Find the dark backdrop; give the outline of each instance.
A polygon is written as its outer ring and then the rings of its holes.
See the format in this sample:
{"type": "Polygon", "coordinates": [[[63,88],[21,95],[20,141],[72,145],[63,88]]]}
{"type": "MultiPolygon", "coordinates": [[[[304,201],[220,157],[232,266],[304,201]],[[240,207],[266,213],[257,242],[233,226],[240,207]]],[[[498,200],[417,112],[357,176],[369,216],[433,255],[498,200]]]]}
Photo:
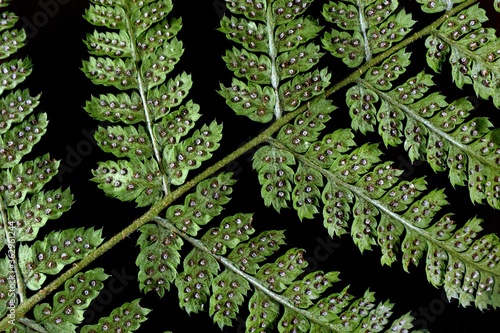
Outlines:
{"type": "MultiPolygon", "coordinates": [[[[49,223],[42,233],[50,230],[78,226],[103,228],[103,235],[108,239],[145,211],[107,197],[89,179],[97,162],[112,157],[101,152],[95,145],[91,135],[98,125],[83,109],[86,100],[100,92],[99,88],[91,85],[80,69],[82,60],[88,57],[82,38],[94,29],[81,18],[89,1],[77,0],[16,0],[13,6],[28,34],[27,46],[21,51],[32,59],[35,70],[23,87],[30,87],[33,93],[43,92],[39,111],[47,112],[50,120],[48,132],[34,150],[33,155],[50,152],[53,157],[61,160],[61,173],[48,185],[54,187],[71,187],[76,200],[71,210],[60,219],[49,223]]],[[[411,274],[405,273],[397,261],[392,268],[380,266],[380,249],[361,255],[348,236],[329,239],[320,219],[301,222],[292,211],[282,211],[281,215],[270,209],[261,210],[262,202],[256,174],[252,171],[249,162],[252,155],[245,155],[232,164],[230,171],[238,171],[232,202],[226,208],[227,215],[238,212],[254,212],[254,225],[256,229],[273,228],[286,229],[288,245],[305,247],[316,269],[340,271],[342,280],[336,288],[339,292],[347,284],[354,295],[361,296],[367,288],[376,292],[377,300],[382,301],[389,299],[396,304],[395,311],[397,315],[413,311],[420,327],[428,327],[433,332],[498,332],[500,325],[500,312],[458,308],[456,301],[449,303],[444,296],[442,290],[433,288],[427,283],[422,265],[411,269],[411,274]]],[[[224,122],[225,130],[220,150],[214,155],[214,160],[233,150],[257,134],[260,128],[247,119],[235,116],[216,92],[221,81],[227,85],[230,81],[229,73],[221,58],[225,49],[232,47],[216,29],[220,18],[224,13],[223,0],[175,1],[174,15],[183,18],[183,28],[179,38],[185,44],[185,52],[176,70],[193,74],[194,85],[189,97],[201,105],[203,116],[200,123],[216,119],[224,122]]],[[[106,287],[107,292],[97,299],[86,314],[86,322],[96,322],[97,318],[107,315],[113,307],[141,296],[143,306],[153,309],[140,332],[161,332],[156,327],[177,332],[187,332],[203,329],[214,333],[219,330],[206,313],[189,316],[178,308],[178,300],[175,288],[162,299],[153,294],[142,295],[139,291],[135,277],[137,270],[134,263],[138,251],[135,233],[101,258],[92,267],[102,266],[116,279],[106,287]]],[[[436,175],[423,163],[410,164],[404,152],[397,149],[384,149],[387,158],[405,171],[404,177],[415,177],[427,174],[430,187],[444,187],[460,220],[477,215],[485,219],[489,231],[498,231],[500,222],[495,211],[485,206],[471,204],[466,189],[450,187],[445,173],[436,175]]],[[[350,127],[342,91],[334,99],[339,108],[334,114],[329,127],[350,127]]],[[[498,112],[491,104],[477,101],[479,112],[492,118],[499,125],[498,112]]],[[[445,87],[451,87],[451,94],[474,96],[467,86],[463,91],[453,88],[448,76],[435,79],[445,87]]],[[[334,70],[333,80],[339,80],[347,74],[340,62],[325,55],[334,70]]],[[[414,1],[403,1],[418,18],[417,29],[425,25],[426,18],[421,17],[414,1]]],[[[379,142],[378,137],[357,135],[356,141],[360,144],[369,140],[379,142]]],[[[232,328],[225,328],[223,332],[244,332],[241,320],[232,328]]],[[[423,40],[411,50],[417,54],[422,54],[423,40]]],[[[416,72],[426,67],[423,62],[416,72]]],[[[246,312],[244,305],[242,319],[246,312]]],[[[317,1],[317,9],[322,1],[317,1]]]]}

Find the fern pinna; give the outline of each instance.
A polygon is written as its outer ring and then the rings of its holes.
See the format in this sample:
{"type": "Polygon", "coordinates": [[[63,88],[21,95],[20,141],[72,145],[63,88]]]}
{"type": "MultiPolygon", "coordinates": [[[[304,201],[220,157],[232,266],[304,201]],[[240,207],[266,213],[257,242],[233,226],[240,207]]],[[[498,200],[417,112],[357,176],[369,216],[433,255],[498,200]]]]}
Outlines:
{"type": "MultiPolygon", "coordinates": [[[[318,58],[310,59],[304,49],[312,46],[319,28],[301,16],[311,1],[301,1],[284,8],[279,0],[266,6],[260,2],[231,1],[228,6],[236,17],[222,19],[221,29],[230,39],[243,46],[245,57],[225,57],[227,64],[237,77],[250,71],[249,59],[259,59],[259,63],[272,65],[270,70],[259,72],[258,81],[250,74],[245,84],[234,80],[232,86],[222,89],[221,93],[235,112],[255,120],[254,113],[242,112],[267,102],[266,109],[290,111],[290,95],[296,107],[305,102],[294,121],[281,127],[278,134],[253,155],[253,165],[262,186],[261,193],[265,203],[279,211],[291,204],[301,219],[311,219],[322,210],[324,224],[331,236],[349,233],[361,251],[370,250],[375,244],[382,248],[382,264],[392,265],[400,252],[405,270],[423,260],[428,280],[435,286],[443,286],[449,298],[458,298],[461,305],[475,304],[480,309],[499,306],[499,241],[496,235],[477,236],[482,230],[480,218],[472,218],[459,228],[451,213],[441,212],[447,202],[443,189],[428,190],[424,179],[400,180],[401,171],[394,168],[391,162],[381,160],[382,151],[374,144],[356,145],[352,130],[364,133],[377,130],[388,147],[403,143],[412,160],[426,158],[435,170],[450,169],[450,178],[453,185],[468,183],[473,202],[482,202],[485,198],[493,207],[498,208],[498,148],[495,131],[490,131],[491,123],[485,118],[469,118],[473,104],[464,98],[447,104],[443,95],[428,92],[433,84],[431,76],[423,72],[402,82],[403,75],[410,62],[410,55],[403,46],[395,49],[389,48],[409,34],[415,21],[397,1],[340,1],[323,4],[323,16],[336,27],[325,32],[321,40],[325,49],[351,67],[369,64],[353,76],[352,83],[346,94],[346,101],[352,120],[352,129],[340,129],[321,135],[335,108],[324,96],[336,91],[336,86],[325,91],[330,75],[326,73],[307,84],[299,83],[300,78],[310,77],[318,58]],[[292,70],[298,76],[288,81],[276,68],[287,67],[290,61],[280,62],[281,39],[286,37],[295,48],[302,44],[301,57],[293,58],[292,62],[300,65],[292,70]],[[274,88],[273,98],[261,94],[267,87],[274,88]],[[276,45],[274,51],[265,45],[276,45]],[[313,86],[314,95],[306,88],[313,86]]],[[[479,23],[485,20],[483,9],[473,6],[442,21],[438,30],[434,29],[427,42],[441,37],[454,48],[451,64],[456,67],[457,52],[467,52],[469,71],[461,70],[459,75],[476,77],[480,72],[493,87],[495,67],[487,61],[490,53],[498,54],[495,43],[486,44],[486,40],[493,40],[493,30],[486,33],[479,23]],[[467,32],[467,42],[453,42],[467,32]],[[453,39],[443,37],[459,31],[459,36],[453,39]],[[478,50],[476,55],[465,48],[470,46],[478,50]],[[486,45],[480,48],[478,44],[481,38],[486,45]]],[[[477,92],[480,97],[489,97],[487,93],[483,88],[477,92]]],[[[458,75],[456,70],[454,78],[458,83],[458,75]]]]}
{"type": "MultiPolygon", "coordinates": [[[[387,325],[392,303],[375,304],[373,293],[367,292],[363,298],[355,299],[345,291],[321,298],[324,291],[337,280],[338,273],[316,272],[303,276],[306,263],[299,248],[290,250],[273,263],[259,264],[277,251],[284,242],[283,231],[265,231],[256,237],[249,239],[254,230],[251,224],[252,215],[241,213],[223,218],[219,228],[211,228],[199,239],[194,239],[205,225],[222,213],[223,205],[227,204],[235,181],[230,173],[222,173],[198,183],[195,192],[187,195],[183,203],[168,207],[163,218],[159,217],[140,227],[138,242],[140,249],[137,259],[139,286],[143,292],[155,291],[161,298],[174,284],[178,291],[180,304],[189,314],[203,311],[207,303],[209,313],[220,327],[233,325],[246,296],[253,290],[249,300],[251,310],[247,322],[247,331],[266,330],[274,326],[291,331],[304,325],[313,330],[340,331],[370,326],[381,328],[387,325]],[[180,251],[186,241],[194,245],[194,249],[182,259],[180,251]],[[355,309],[360,315],[346,322],[344,314],[355,309]]],[[[168,78],[182,53],[182,43],[175,37],[181,26],[180,20],[167,18],[172,6],[171,1],[127,2],[95,2],[86,12],[86,19],[93,24],[104,28],[89,35],[86,42],[93,56],[84,63],[83,70],[94,83],[112,87],[124,92],[103,94],[88,101],[85,109],[97,120],[119,124],[99,128],[94,137],[102,149],[115,155],[119,159],[100,163],[92,179],[109,195],[124,201],[135,201],[140,207],[153,205],[186,181],[189,170],[199,167],[219,145],[221,126],[215,122],[195,129],[195,123],[200,117],[198,105],[191,101],[184,101],[192,84],[190,76],[184,73],[168,78]]],[[[274,105],[282,93],[290,97],[283,111],[293,111],[304,101],[320,93],[328,83],[326,70],[313,71],[305,77],[295,74],[309,70],[318,58],[319,45],[296,46],[286,24],[305,25],[312,36],[319,31],[316,21],[301,18],[299,23],[285,18],[278,28],[288,35],[282,38],[282,47],[271,50],[281,61],[280,71],[290,78],[285,86],[276,81],[259,91],[256,98],[251,91],[243,98],[246,104],[250,99],[263,98],[260,106],[244,105],[242,112],[259,121],[268,122],[274,117],[281,118],[282,108],[274,105]],[[299,64],[292,60],[305,52],[309,55],[299,64]],[[293,91],[298,84],[305,87],[301,95],[293,91]]],[[[225,56],[228,62],[246,61],[248,71],[240,70],[241,76],[254,80],[256,89],[277,70],[276,59],[257,58],[250,52],[234,49],[225,56]]],[[[405,315],[392,324],[391,329],[401,332],[411,327],[411,316],[405,315]]],[[[243,81],[234,80],[226,95],[238,90],[243,96],[249,89],[243,81]]],[[[268,47],[257,38],[249,41],[263,52],[268,47]]],[[[269,27],[259,26],[258,33],[268,33],[269,27]]],[[[233,20],[226,25],[230,27],[244,22],[233,20]]],[[[327,101],[314,105],[330,107],[327,101]]]]}
{"type": "Polygon", "coordinates": [[[40,102],[40,95],[32,96],[28,89],[18,88],[32,72],[32,65],[29,58],[16,58],[17,51],[24,46],[26,38],[24,30],[16,28],[18,17],[7,9],[8,1],[4,1],[0,4],[2,21],[0,29],[2,34],[1,44],[0,89],[2,96],[0,100],[1,115],[0,124],[0,214],[0,249],[6,250],[4,257],[0,259],[0,316],[8,319],[10,332],[45,332],[57,322],[70,330],[83,319],[83,310],[98,293],[82,294],[82,290],[92,289],[87,282],[103,280],[106,276],[98,271],[89,271],[84,274],[89,281],[81,281],[80,293],[70,296],[68,290],[60,292],[57,297],[79,298],[80,302],[77,306],[73,303],[59,304],[53,309],[41,303],[35,308],[34,319],[16,317],[16,309],[25,305],[32,294],[42,288],[48,275],[57,275],[65,266],[83,258],[103,241],[100,230],[77,228],[53,231],[35,241],[41,228],[45,226],[49,220],[57,219],[70,208],[74,198],[68,189],[55,189],[43,190],[44,186],[57,174],[59,163],[47,154],[31,158],[30,153],[46,132],[48,122],[46,113],[34,111],[40,102]]]}

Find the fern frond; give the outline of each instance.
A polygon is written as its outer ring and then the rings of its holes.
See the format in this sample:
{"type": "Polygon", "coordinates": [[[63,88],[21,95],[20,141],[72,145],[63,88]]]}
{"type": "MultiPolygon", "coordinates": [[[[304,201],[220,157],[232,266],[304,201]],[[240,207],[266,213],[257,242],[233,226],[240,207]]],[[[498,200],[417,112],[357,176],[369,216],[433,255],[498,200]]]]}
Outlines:
{"type": "Polygon", "coordinates": [[[162,298],[165,292],[170,290],[170,283],[174,280],[178,273],[177,268],[180,262],[180,256],[179,251],[184,243],[176,234],[158,226],[153,224],[146,224],[139,229],[141,234],[136,242],[140,245],[140,252],[137,257],[136,264],[139,269],[138,277],[140,290],[146,293],[153,290],[162,298]]]}
{"type": "Polygon", "coordinates": [[[30,96],[29,90],[25,89],[26,90],[16,90],[5,96],[0,99],[0,110],[2,110],[0,117],[0,134],[3,134],[11,128],[12,124],[21,122],[25,117],[33,112],[35,108],[39,105],[40,95],[34,97],[30,96]]]}
{"type": "Polygon", "coordinates": [[[128,332],[126,333],[137,331],[140,327],[141,323],[147,319],[147,315],[151,310],[143,307],[139,305],[139,300],[135,300],[131,302],[128,302],[113,310],[109,316],[100,318],[98,323],[94,325],[87,325],[82,327],[80,331],[82,333],[96,333],[103,331],[128,332]]]}
{"type": "MultiPolygon", "coordinates": [[[[340,130],[312,144],[305,156],[293,151],[277,140],[271,141],[271,145],[260,149],[274,150],[274,156],[290,156],[289,172],[296,175],[288,181],[288,189],[295,181],[297,188],[305,177],[315,181],[310,184],[309,211],[316,214],[320,196],[324,205],[323,212],[324,224],[331,236],[347,233],[352,213],[351,236],[361,251],[370,250],[376,245],[380,246],[382,252],[381,263],[390,265],[396,260],[398,251],[403,255],[402,265],[406,271],[411,263],[416,265],[427,255],[426,273],[429,280],[435,286],[443,286],[449,298],[458,298],[460,303],[465,306],[472,304],[481,309],[499,306],[498,287],[500,258],[497,254],[500,243],[493,233],[476,240],[477,233],[481,231],[479,220],[472,219],[454,233],[455,223],[450,213],[440,217],[441,208],[448,204],[443,190],[427,190],[426,183],[422,177],[410,181],[397,179],[402,171],[393,168],[390,162],[380,161],[381,151],[372,143],[349,149],[349,145],[354,147],[351,134],[346,130],[340,130]],[[478,252],[479,244],[487,243],[487,249],[478,252]],[[327,181],[321,193],[322,177],[327,181]],[[333,156],[324,164],[325,155],[333,156]],[[474,279],[470,276],[474,271],[474,279]]],[[[273,160],[259,159],[259,177],[267,164],[272,165],[273,160]]],[[[279,195],[263,191],[264,200],[279,195]]],[[[285,196],[281,203],[286,207],[289,198],[285,196]]],[[[302,218],[301,207],[293,206],[302,218]]],[[[274,184],[279,185],[280,179],[274,184]]]]}
{"type": "Polygon", "coordinates": [[[331,75],[324,69],[311,71],[322,55],[319,51],[319,47],[312,42],[321,29],[318,22],[309,17],[302,16],[313,1],[302,1],[298,3],[277,1],[267,4],[263,2],[255,2],[250,5],[245,1],[227,1],[227,6],[234,14],[245,15],[245,17],[223,17],[220,30],[229,40],[242,45],[243,49],[234,48],[226,53],[224,59],[228,67],[236,77],[244,79],[246,82],[233,78],[231,86],[227,87],[221,84],[220,94],[225,98],[227,103],[237,114],[246,116],[255,121],[268,123],[273,117],[280,118],[284,112],[293,111],[303,103],[320,94],[330,82],[331,75]]]}
{"type": "Polygon", "coordinates": [[[76,325],[81,323],[85,317],[83,315],[85,310],[90,304],[90,302],[98,296],[99,292],[104,286],[103,282],[108,276],[102,269],[98,268],[93,270],[78,274],[66,281],[63,291],[57,292],[53,297],[53,305],[46,303],[38,304],[34,309],[34,316],[38,323],[42,325],[50,332],[76,332],[76,325]]]}
{"type": "Polygon", "coordinates": [[[405,69],[410,63],[410,54],[402,49],[384,61],[381,65],[372,67],[363,78],[359,78],[346,94],[346,102],[350,110],[352,128],[363,133],[377,130],[386,146],[396,146],[402,144],[408,152],[411,161],[420,160],[427,160],[434,171],[448,171],[451,185],[468,185],[471,201],[480,203],[486,200],[492,207],[500,208],[498,176],[500,172],[499,146],[496,139],[497,131],[491,129],[492,123],[484,117],[470,118],[470,114],[475,107],[465,97],[448,103],[445,97],[439,93],[428,91],[435,85],[430,74],[422,72],[393,88],[393,82],[405,73],[405,69]]]}
{"type": "Polygon", "coordinates": [[[405,9],[399,9],[399,1],[370,0],[372,1],[359,1],[354,4],[350,1],[331,2],[323,6],[323,15],[328,22],[335,23],[341,30],[332,29],[331,32],[325,34],[322,40],[324,48],[331,52],[334,56],[340,58],[349,67],[353,68],[369,60],[375,55],[388,49],[395,43],[400,41],[408,34],[415,23],[410,14],[406,13],[405,9]]]}
{"type": "MultiPolygon", "coordinates": [[[[303,258],[303,249],[291,248],[272,262],[260,264],[278,251],[284,240],[283,232],[272,230],[264,231],[255,237],[248,239],[254,231],[250,224],[252,216],[243,214],[223,219],[219,228],[211,228],[199,241],[181,232],[166,220],[158,218],[156,220],[163,228],[171,230],[196,247],[185,257],[184,270],[176,279],[181,305],[188,312],[198,312],[204,310],[205,303],[209,302],[209,313],[220,327],[231,326],[245,300],[248,293],[252,293],[248,301],[250,313],[246,320],[247,331],[268,331],[276,326],[281,331],[322,332],[343,332],[347,330],[357,332],[368,326],[378,332],[387,326],[392,306],[389,302],[375,304],[374,293],[367,291],[364,298],[357,299],[346,293],[347,288],[340,294],[323,295],[338,280],[338,272],[325,273],[321,271],[317,271],[304,274],[308,262],[303,258]],[[227,259],[220,255],[230,249],[227,259]],[[230,241],[218,246],[223,240],[230,241]]],[[[388,331],[403,332],[411,328],[412,317],[406,314],[392,324],[388,331]]]]}
{"type": "Polygon", "coordinates": [[[467,84],[471,84],[478,96],[484,99],[492,98],[494,105],[500,108],[498,66],[498,42],[495,29],[483,27],[482,23],[487,22],[486,11],[475,4],[452,17],[445,22],[426,39],[427,55],[427,62],[434,71],[439,72],[442,64],[448,57],[451,65],[453,82],[460,88],[467,84]]]}
{"type": "MultiPolygon", "coordinates": [[[[73,198],[69,190],[56,189],[43,191],[43,187],[58,173],[59,161],[53,160],[48,153],[25,161],[25,158],[46,132],[48,122],[46,113],[35,114],[34,109],[40,104],[40,95],[32,96],[28,89],[17,88],[32,72],[32,61],[27,58],[16,58],[16,52],[25,44],[26,32],[13,28],[18,20],[17,16],[10,12],[2,10],[0,14],[0,59],[4,59],[0,65],[0,152],[0,250],[7,249],[7,256],[0,260],[0,316],[12,315],[15,308],[23,306],[27,298],[27,288],[34,290],[41,288],[47,274],[56,274],[67,264],[82,258],[87,251],[82,247],[72,246],[66,249],[59,238],[69,236],[71,229],[47,235],[44,240],[40,240],[31,245],[26,243],[34,240],[47,221],[58,218],[71,207],[73,198]],[[66,250],[73,250],[76,252],[63,252],[66,250]]],[[[27,318],[18,317],[9,321],[9,331],[41,332],[46,331],[41,325],[27,318]],[[24,322],[30,324],[25,327],[24,322]]],[[[91,236],[87,233],[84,238],[99,239],[100,233],[91,236]]],[[[86,244],[93,247],[97,245],[98,241],[93,241],[86,244]]],[[[6,7],[10,1],[2,1],[0,7],[6,7]]]]}
{"type": "Polygon", "coordinates": [[[105,27],[104,31],[97,31],[87,36],[86,43],[91,54],[96,55],[83,62],[83,71],[94,84],[108,86],[124,91],[117,94],[103,94],[88,101],[85,108],[90,115],[99,120],[126,124],[130,126],[111,126],[99,129],[94,136],[103,150],[114,154],[120,160],[116,161],[101,162],[98,169],[93,171],[94,179],[107,194],[124,201],[136,201],[139,206],[150,206],[169,193],[171,185],[182,185],[185,181],[189,171],[199,167],[202,162],[210,158],[219,145],[222,127],[215,122],[203,126],[186,139],[181,140],[195,125],[200,116],[198,104],[185,100],[192,85],[191,76],[185,73],[169,78],[171,72],[183,53],[183,44],[176,37],[182,25],[181,19],[167,19],[173,8],[172,0],[159,0],[131,3],[94,1],[85,14],[85,18],[92,24],[105,27]],[[123,174],[114,174],[112,170],[122,170],[123,174]],[[118,31],[105,31],[109,29],[118,31]]]}
{"type": "Polygon", "coordinates": [[[37,236],[39,229],[45,225],[48,220],[57,219],[65,212],[69,210],[73,202],[73,196],[68,189],[65,190],[58,189],[53,190],[37,192],[30,197],[26,199],[18,206],[14,206],[7,209],[8,217],[8,225],[15,227],[16,240],[25,242],[34,240],[37,236]]]}

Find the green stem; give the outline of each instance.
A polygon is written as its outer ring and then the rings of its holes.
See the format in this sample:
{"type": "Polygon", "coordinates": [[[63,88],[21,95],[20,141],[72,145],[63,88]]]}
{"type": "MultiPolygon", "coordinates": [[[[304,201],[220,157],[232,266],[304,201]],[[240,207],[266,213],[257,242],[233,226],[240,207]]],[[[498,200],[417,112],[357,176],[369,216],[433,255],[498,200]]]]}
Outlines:
{"type": "Polygon", "coordinates": [[[271,63],[271,85],[273,89],[275,96],[275,107],[274,114],[276,119],[280,119],[282,115],[282,112],[279,94],[279,83],[280,79],[278,74],[276,61],[277,55],[275,36],[275,22],[274,13],[271,5],[269,4],[267,9],[266,16],[266,23],[268,41],[269,53],[268,55],[270,59],[271,63]]]}
{"type": "MultiPolygon", "coordinates": [[[[16,309],[16,318],[22,318],[32,308],[38,303],[58,288],[67,280],[86,267],[116,245],[143,225],[156,217],[160,212],[203,180],[218,171],[231,162],[265,141],[285,124],[293,120],[293,119],[308,108],[306,103],[294,111],[289,113],[278,119],[264,131],[256,137],[211,166],[201,173],[172,192],[168,193],[162,200],[154,205],[143,215],[135,220],[127,227],[97,248],[91,252],[83,259],[65,272],[44,288],[39,291],[16,309]]],[[[318,99],[328,96],[353,82],[373,66],[377,65],[392,54],[430,33],[449,18],[465,8],[479,1],[480,0],[469,0],[454,8],[442,16],[432,24],[404,40],[383,53],[367,62],[346,78],[334,85],[323,94],[316,97],[318,99]]],[[[0,331],[5,330],[9,327],[8,318],[6,317],[0,321],[0,331]]]]}
{"type": "Polygon", "coordinates": [[[204,243],[197,239],[191,237],[177,229],[177,228],[166,220],[158,217],[157,216],[154,220],[164,227],[175,233],[198,249],[213,257],[214,258],[228,269],[238,275],[242,277],[255,287],[255,289],[260,291],[268,296],[275,301],[295,312],[300,314],[309,320],[309,321],[326,328],[331,332],[344,332],[341,325],[337,325],[321,320],[319,317],[304,309],[298,308],[287,298],[270,290],[262,281],[244,272],[240,269],[230,260],[223,256],[215,254],[206,247],[204,243]]]}

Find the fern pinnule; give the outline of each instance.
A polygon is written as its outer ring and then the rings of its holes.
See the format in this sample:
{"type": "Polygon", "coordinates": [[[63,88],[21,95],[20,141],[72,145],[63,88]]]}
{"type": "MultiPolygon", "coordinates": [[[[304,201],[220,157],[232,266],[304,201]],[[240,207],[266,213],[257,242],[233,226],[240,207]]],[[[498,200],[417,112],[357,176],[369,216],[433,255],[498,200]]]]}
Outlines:
{"type": "Polygon", "coordinates": [[[83,326],[80,332],[83,333],[98,333],[103,329],[113,331],[131,332],[139,329],[142,322],[147,320],[147,315],[151,310],[144,308],[139,305],[139,300],[134,300],[134,301],[125,303],[121,306],[111,312],[109,316],[101,318],[97,324],[83,326]]]}

